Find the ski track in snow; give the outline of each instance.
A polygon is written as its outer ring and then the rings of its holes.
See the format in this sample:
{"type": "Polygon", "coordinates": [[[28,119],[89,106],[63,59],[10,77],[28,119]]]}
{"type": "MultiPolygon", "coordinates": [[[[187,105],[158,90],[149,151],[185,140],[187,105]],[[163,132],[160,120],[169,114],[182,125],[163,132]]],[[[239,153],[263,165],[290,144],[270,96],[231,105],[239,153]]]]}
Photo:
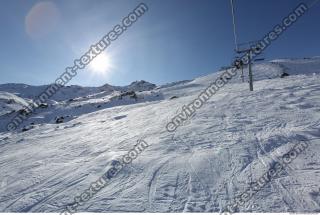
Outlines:
{"type": "MultiPolygon", "coordinates": [[[[44,118],[30,130],[23,132],[0,132],[0,212],[60,212],[95,181],[105,173],[111,160],[119,158],[131,149],[139,138],[143,137],[150,146],[131,164],[127,165],[108,185],[82,206],[78,208],[78,212],[218,212],[249,187],[252,182],[257,181],[280,156],[291,149],[297,141],[308,140],[308,148],[291,163],[280,176],[274,179],[240,208],[240,212],[320,212],[320,58],[300,60],[279,60],[254,66],[255,84],[255,92],[248,92],[248,83],[240,83],[238,76],[215,95],[187,122],[174,133],[167,132],[165,126],[183,105],[188,104],[219,75],[216,73],[193,80],[164,85],[149,91],[140,92],[138,100],[110,101],[110,94],[106,95],[104,106],[100,108],[79,109],[77,115],[61,124],[52,123],[53,117],[72,113],[75,106],[87,103],[100,104],[104,97],[94,89],[89,90],[98,96],[71,103],[58,104],[41,113],[44,118]],[[278,78],[284,70],[292,75],[283,79],[278,78]],[[95,103],[90,99],[97,99],[95,103]]],[[[24,103],[20,97],[13,95],[14,89],[10,88],[9,93],[2,93],[2,100],[6,114],[17,106],[6,105],[7,101],[24,103]]],[[[4,123],[8,115],[4,115],[0,121],[4,123]]],[[[86,91],[81,91],[81,95],[87,95],[86,91]]]]}

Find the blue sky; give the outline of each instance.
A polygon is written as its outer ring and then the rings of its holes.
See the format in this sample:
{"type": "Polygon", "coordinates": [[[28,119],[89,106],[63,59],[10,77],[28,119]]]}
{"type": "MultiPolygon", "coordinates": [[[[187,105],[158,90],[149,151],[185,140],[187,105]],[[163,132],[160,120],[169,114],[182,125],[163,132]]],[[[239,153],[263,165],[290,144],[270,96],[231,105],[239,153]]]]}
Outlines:
{"type": "MultiPolygon", "coordinates": [[[[87,69],[82,70],[70,83],[86,86],[98,86],[108,83],[114,85],[126,85],[136,80],[145,80],[158,84],[166,83],[174,81],[190,79],[214,72],[222,66],[229,65],[234,57],[234,48],[231,13],[229,0],[145,0],[144,3],[148,5],[149,11],[145,14],[105,50],[111,58],[113,69],[106,75],[98,75],[87,69]]],[[[2,0],[0,11],[1,36],[0,45],[2,49],[0,53],[1,73],[0,83],[24,83],[34,85],[53,83],[57,77],[64,72],[65,68],[72,65],[74,60],[78,58],[88,50],[91,45],[97,42],[136,7],[142,1],[128,0],[63,0],[51,1],[55,8],[53,14],[45,13],[39,13],[36,18],[46,32],[42,35],[33,35],[28,30],[27,18],[33,7],[42,1],[28,0],[2,0]]],[[[297,6],[302,1],[294,0],[235,0],[239,42],[251,41],[260,39],[297,6]]],[[[268,59],[287,57],[304,57],[320,55],[319,43],[320,33],[319,23],[320,17],[320,2],[287,31],[267,50],[266,55],[268,59]]],[[[305,0],[306,3],[312,2],[305,0]]]]}

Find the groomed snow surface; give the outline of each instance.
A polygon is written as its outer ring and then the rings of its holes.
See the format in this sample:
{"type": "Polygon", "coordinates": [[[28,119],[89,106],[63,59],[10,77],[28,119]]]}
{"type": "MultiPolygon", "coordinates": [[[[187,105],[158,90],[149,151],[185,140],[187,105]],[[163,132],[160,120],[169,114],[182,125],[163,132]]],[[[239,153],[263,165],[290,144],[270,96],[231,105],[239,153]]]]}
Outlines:
{"type": "Polygon", "coordinates": [[[97,180],[106,172],[110,162],[121,157],[134,147],[138,139],[143,138],[150,146],[132,163],[124,167],[118,175],[110,181],[108,185],[87,202],[78,208],[78,212],[218,212],[249,187],[251,183],[259,179],[281,155],[292,149],[297,142],[307,140],[308,148],[289,164],[283,172],[239,208],[241,212],[320,212],[320,57],[306,59],[282,59],[253,66],[255,80],[253,93],[248,91],[248,83],[241,83],[239,75],[232,80],[215,95],[189,120],[172,134],[166,130],[166,124],[209,85],[218,78],[222,71],[195,80],[178,82],[157,87],[147,82],[135,82],[129,87],[121,88],[108,85],[98,88],[84,88],[77,86],[66,87],[48,102],[48,107],[39,108],[36,113],[31,115],[17,131],[7,132],[5,127],[11,118],[24,106],[31,103],[45,86],[35,87],[18,84],[0,85],[0,121],[1,125],[0,142],[0,212],[62,212],[67,205],[74,202],[74,198],[90,187],[91,183],[97,180]],[[291,76],[280,78],[284,71],[291,76]],[[62,121],[57,122],[58,117],[63,117],[62,121]]]}

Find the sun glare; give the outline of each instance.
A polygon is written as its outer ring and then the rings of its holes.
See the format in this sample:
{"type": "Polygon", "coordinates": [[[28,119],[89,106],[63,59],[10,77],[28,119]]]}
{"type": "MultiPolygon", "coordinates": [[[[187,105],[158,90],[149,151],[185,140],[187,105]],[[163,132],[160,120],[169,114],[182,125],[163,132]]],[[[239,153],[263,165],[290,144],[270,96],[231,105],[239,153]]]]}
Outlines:
{"type": "Polygon", "coordinates": [[[112,67],[111,56],[105,53],[102,53],[95,58],[95,59],[90,62],[89,67],[90,71],[93,73],[101,75],[105,75],[111,72],[112,67]]]}

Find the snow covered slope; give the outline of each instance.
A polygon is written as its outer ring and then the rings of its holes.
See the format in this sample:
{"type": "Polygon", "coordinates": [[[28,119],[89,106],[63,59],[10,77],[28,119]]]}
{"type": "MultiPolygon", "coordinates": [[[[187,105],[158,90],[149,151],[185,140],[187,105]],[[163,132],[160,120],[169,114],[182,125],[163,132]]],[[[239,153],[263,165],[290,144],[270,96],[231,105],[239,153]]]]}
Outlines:
{"type": "Polygon", "coordinates": [[[17,96],[13,94],[6,92],[4,92],[0,91],[0,117],[11,113],[14,111],[19,111],[17,110],[21,109],[26,106],[29,106],[31,102],[17,96]]]}
{"type": "Polygon", "coordinates": [[[137,92],[136,96],[121,94],[120,90],[112,93],[95,92],[87,97],[61,101],[33,117],[45,117],[72,114],[77,116],[60,124],[44,121],[25,132],[0,132],[0,212],[60,212],[95,181],[105,173],[111,161],[119,158],[133,147],[138,139],[143,138],[150,146],[131,164],[127,166],[89,201],[78,207],[78,211],[85,212],[218,212],[249,187],[252,182],[257,181],[280,156],[291,149],[299,141],[307,141],[308,148],[286,167],[284,171],[238,209],[243,212],[319,212],[320,204],[320,69],[320,58],[300,60],[279,60],[254,66],[255,92],[249,92],[247,83],[241,83],[240,77],[236,77],[215,95],[188,121],[173,133],[166,131],[166,125],[183,107],[194,99],[213,81],[219,77],[220,72],[188,81],[179,82],[158,87],[149,91],[137,92]],[[77,114],[75,108],[80,105],[85,108],[77,114]],[[279,77],[286,71],[290,76],[283,78],[279,77]]]}
{"type": "MultiPolygon", "coordinates": [[[[62,88],[48,100],[44,107],[35,109],[35,113],[22,122],[17,131],[23,130],[27,127],[34,127],[34,125],[40,125],[48,123],[55,123],[57,119],[63,117],[65,122],[81,115],[96,111],[97,110],[122,105],[126,105],[135,103],[151,101],[161,99],[160,95],[156,94],[151,90],[157,86],[143,80],[134,82],[128,86],[121,87],[108,85],[109,84],[99,87],[82,87],[73,85],[64,87],[62,88]],[[133,93],[133,95],[121,95],[126,93],[133,93]]],[[[4,84],[0,86],[0,90],[6,91],[6,93],[16,97],[14,98],[22,97],[19,101],[25,100],[31,103],[43,92],[47,89],[48,85],[40,86],[31,86],[23,84],[4,84]]],[[[20,106],[17,106],[13,109],[4,105],[2,117],[0,117],[0,131],[6,131],[6,125],[14,119],[20,111],[23,111],[24,107],[29,105],[26,101],[23,106],[20,102],[20,106]]]]}

